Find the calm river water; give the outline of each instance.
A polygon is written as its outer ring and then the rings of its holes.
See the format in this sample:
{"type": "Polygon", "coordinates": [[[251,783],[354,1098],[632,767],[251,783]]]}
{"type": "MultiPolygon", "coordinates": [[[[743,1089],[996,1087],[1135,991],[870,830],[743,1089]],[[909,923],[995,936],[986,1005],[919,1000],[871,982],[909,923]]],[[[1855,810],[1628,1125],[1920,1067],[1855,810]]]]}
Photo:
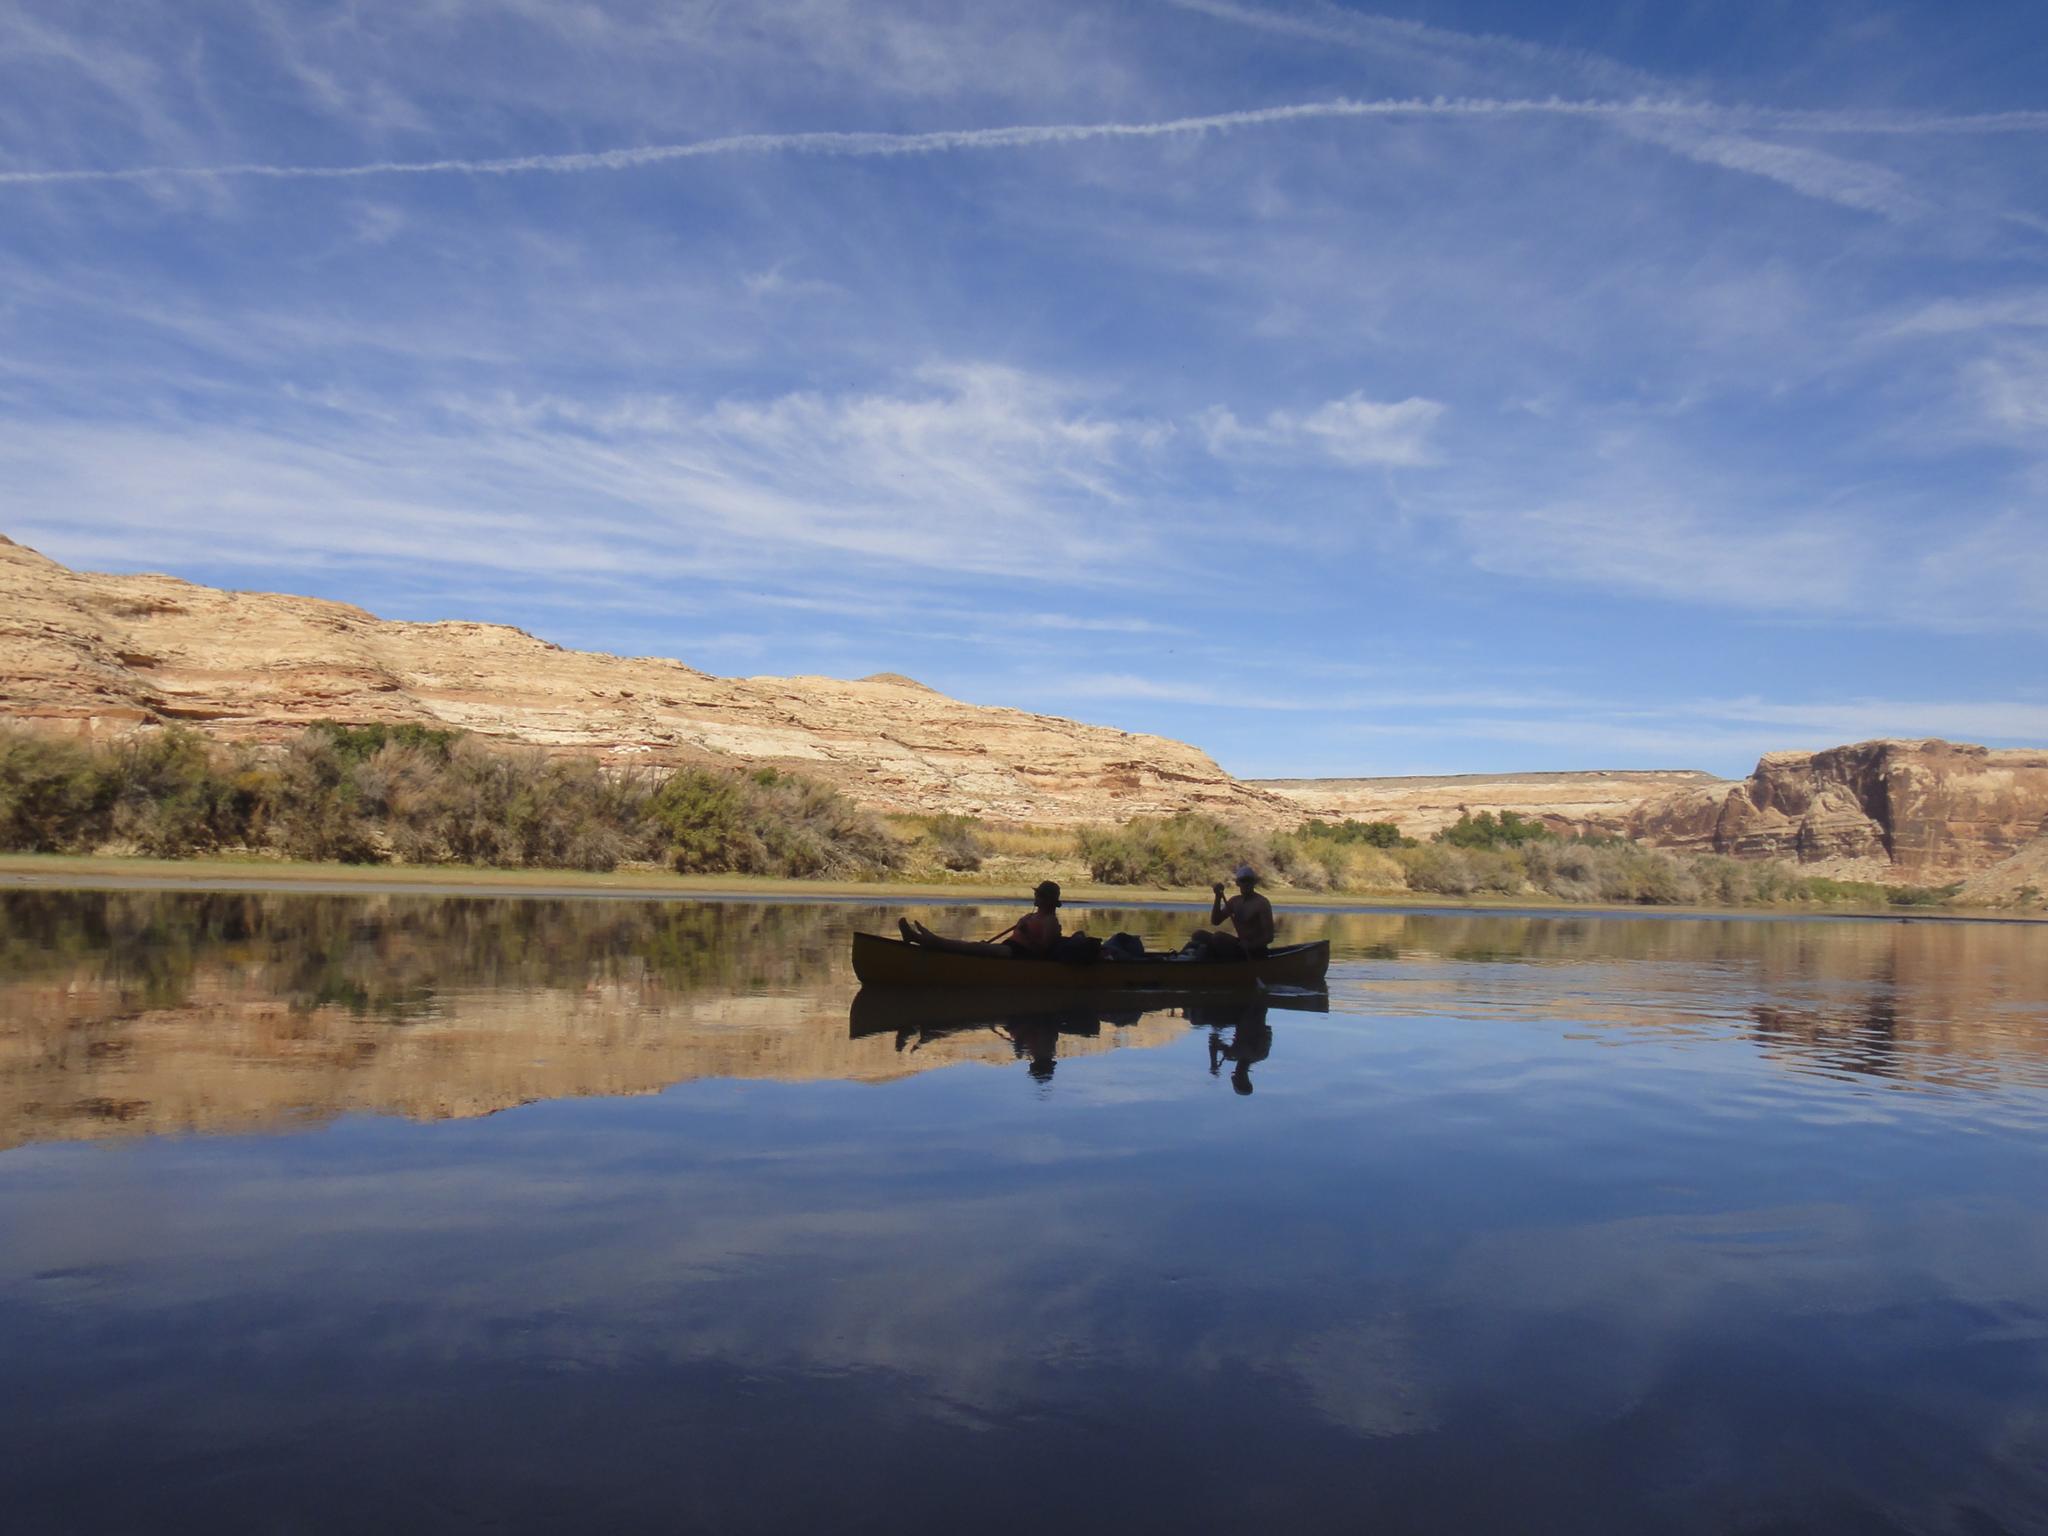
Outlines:
{"type": "MultiPolygon", "coordinates": [[[[8,1533],[186,1530],[2048,1532],[2048,927],[1954,923],[1447,915],[1287,916],[1286,936],[1334,941],[1328,1005],[1106,1015],[856,1002],[846,940],[897,915],[866,905],[16,893],[0,898],[0,1515],[8,1533]]],[[[1190,913],[1085,912],[1095,931],[1185,932],[1190,913]]],[[[993,911],[917,909],[952,932],[1001,927],[993,911]]]]}

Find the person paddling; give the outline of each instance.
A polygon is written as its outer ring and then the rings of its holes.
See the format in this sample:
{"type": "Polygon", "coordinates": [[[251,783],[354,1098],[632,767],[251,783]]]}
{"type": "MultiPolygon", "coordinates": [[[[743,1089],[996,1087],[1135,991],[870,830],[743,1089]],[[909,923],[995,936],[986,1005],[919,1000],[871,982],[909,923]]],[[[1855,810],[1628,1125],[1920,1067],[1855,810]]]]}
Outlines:
{"type": "Polygon", "coordinates": [[[1189,943],[1213,959],[1257,958],[1264,955],[1275,938],[1276,924],[1270,900],[1256,890],[1259,877],[1251,865],[1239,865],[1233,877],[1240,893],[1226,900],[1224,884],[1214,883],[1210,924],[1219,926],[1228,921],[1233,931],[1197,930],[1189,943]]]}
{"type": "Polygon", "coordinates": [[[1000,954],[1029,958],[1047,958],[1062,936],[1057,911],[1061,904],[1061,889],[1057,883],[1048,879],[1034,888],[1034,910],[987,941],[959,940],[938,935],[922,924],[900,917],[899,929],[905,942],[950,952],[981,955],[1000,954]]]}

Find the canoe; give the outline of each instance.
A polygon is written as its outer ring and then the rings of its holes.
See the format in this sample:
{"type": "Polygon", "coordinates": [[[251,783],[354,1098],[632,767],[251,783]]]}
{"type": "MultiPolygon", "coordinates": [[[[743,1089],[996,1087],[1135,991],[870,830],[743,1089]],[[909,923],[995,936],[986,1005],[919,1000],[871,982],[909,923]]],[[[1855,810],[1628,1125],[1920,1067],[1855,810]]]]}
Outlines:
{"type": "Polygon", "coordinates": [[[1327,941],[1277,947],[1258,959],[1196,960],[1161,957],[1138,960],[1100,960],[1086,965],[999,955],[974,955],[935,949],[864,933],[853,935],[853,963],[856,976],[865,986],[966,988],[988,990],[1093,992],[1138,990],[1199,991],[1281,987],[1322,987],[1330,958],[1327,941]]]}

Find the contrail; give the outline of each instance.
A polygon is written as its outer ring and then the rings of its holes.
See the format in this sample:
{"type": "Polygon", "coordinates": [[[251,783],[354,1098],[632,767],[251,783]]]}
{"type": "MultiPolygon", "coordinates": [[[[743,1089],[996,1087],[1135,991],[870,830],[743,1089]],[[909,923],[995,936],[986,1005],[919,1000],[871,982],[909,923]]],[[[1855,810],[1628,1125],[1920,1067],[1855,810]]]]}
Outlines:
{"type": "Polygon", "coordinates": [[[1689,123],[1835,135],[1968,135],[2048,132],[2048,111],[2017,111],[1970,115],[1813,111],[1737,107],[1670,99],[1611,100],[1446,98],[1374,100],[1336,99],[1153,121],[1009,126],[908,133],[826,131],[740,134],[690,142],[590,152],[473,159],[454,158],[333,165],[235,163],[207,166],[162,165],[103,169],[36,169],[0,171],[0,185],[35,185],[225,179],[313,180],[446,175],[489,176],[621,171],[681,160],[740,155],[798,155],[882,157],[1057,146],[1094,141],[1196,136],[1314,119],[1468,118],[1514,116],[1689,123]]]}

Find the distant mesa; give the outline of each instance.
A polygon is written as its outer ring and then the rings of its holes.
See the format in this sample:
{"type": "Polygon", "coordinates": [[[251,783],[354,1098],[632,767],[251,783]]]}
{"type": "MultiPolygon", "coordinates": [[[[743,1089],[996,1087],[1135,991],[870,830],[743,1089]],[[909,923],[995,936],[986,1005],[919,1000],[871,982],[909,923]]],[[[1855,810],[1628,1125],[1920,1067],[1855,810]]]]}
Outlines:
{"type": "Polygon", "coordinates": [[[1308,818],[1392,821],[1410,836],[1427,837],[1469,812],[1512,810],[1568,835],[1625,835],[1668,848],[1794,860],[1819,872],[1933,884],[1961,880],[2023,856],[2034,862],[2007,883],[2037,885],[2048,800],[2048,752],[1925,741],[1874,741],[1812,753],[1771,753],[1742,781],[1682,770],[1240,781],[1187,743],[1010,709],[969,705],[895,672],[849,682],[817,677],[720,678],[671,660],[568,651],[509,626],[467,622],[405,623],[322,599],[213,589],[166,576],[77,573],[0,534],[0,719],[102,737],[183,721],[228,741],[279,744],[315,720],[431,724],[626,764],[743,763],[786,767],[823,779],[875,809],[1071,826],[1193,811],[1273,830],[1308,818]]]}
{"type": "Polygon", "coordinates": [[[1511,811],[1542,821],[1560,835],[1618,834],[1633,809],[1666,795],[1727,785],[1731,782],[1697,770],[1673,769],[1339,778],[1253,780],[1257,786],[1292,800],[1308,815],[1325,820],[1393,821],[1409,836],[1427,838],[1469,813],[1511,811]]]}

